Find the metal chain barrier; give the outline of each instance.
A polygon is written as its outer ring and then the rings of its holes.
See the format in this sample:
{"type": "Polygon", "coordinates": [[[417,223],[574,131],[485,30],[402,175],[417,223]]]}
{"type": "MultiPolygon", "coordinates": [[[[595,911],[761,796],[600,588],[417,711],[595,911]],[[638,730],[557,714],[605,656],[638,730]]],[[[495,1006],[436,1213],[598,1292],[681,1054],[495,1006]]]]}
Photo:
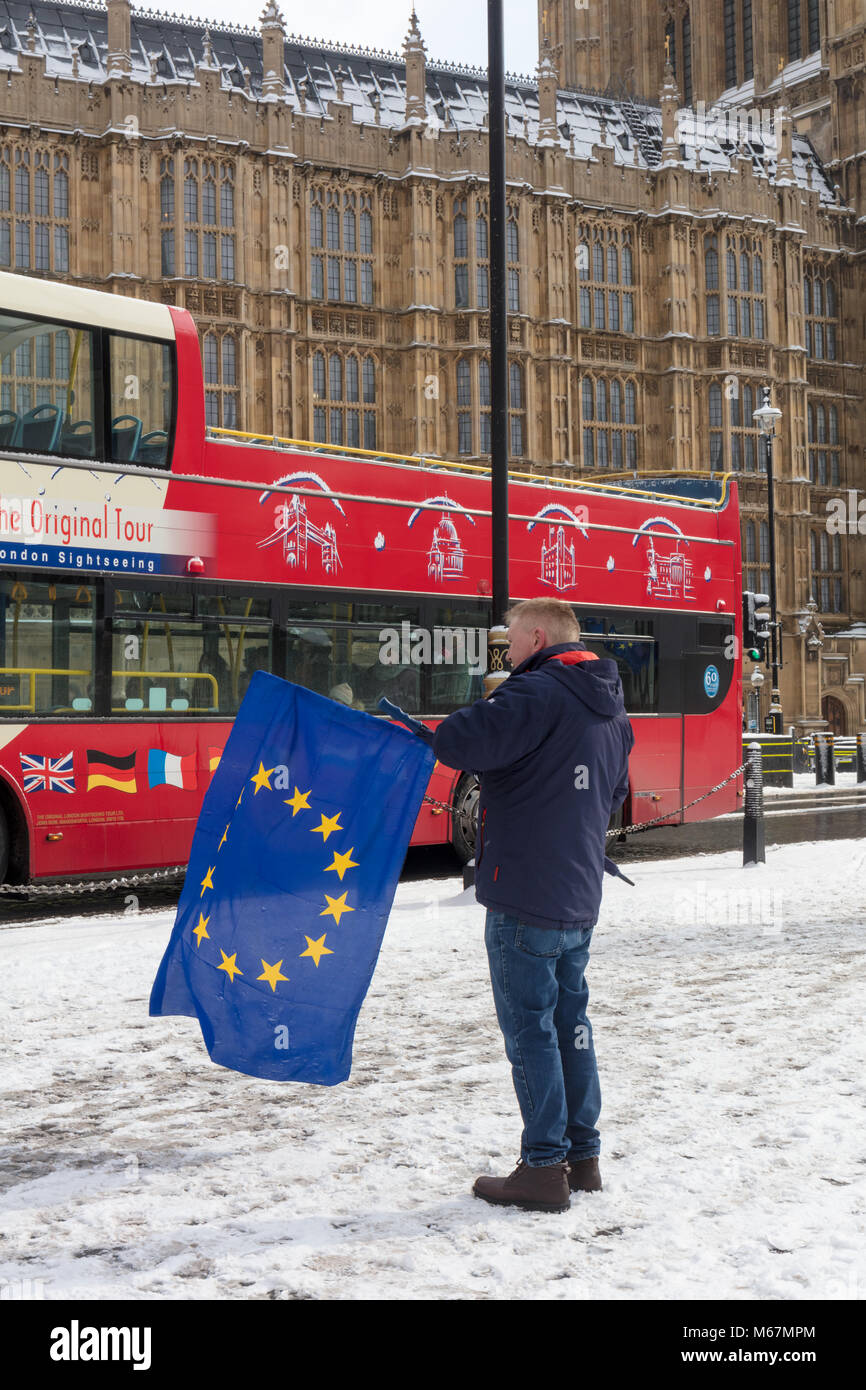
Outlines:
{"type": "MultiPolygon", "coordinates": [[[[722,781],[705,793],[673,811],[664,814],[646,822],[622,828],[615,828],[607,831],[606,838],[618,837],[642,832],[658,824],[670,822],[672,817],[700,803],[716,793],[748,768],[748,763],[744,762],[722,781]]],[[[453,815],[461,815],[460,811],[457,807],[434,799],[425,795],[422,801],[441,811],[447,811],[453,815]]]]}
{"type": "MultiPolygon", "coordinates": [[[[186,872],[186,867],[179,867],[105,880],[54,885],[0,884],[0,895],[19,895],[29,897],[46,897],[79,896],[100,891],[109,891],[157,882],[165,882],[184,876],[186,872]]],[[[671,817],[704,801],[721,789],[747,768],[748,764],[743,763],[722,781],[701,796],[678,808],[676,812],[666,813],[650,821],[626,827],[608,830],[606,835],[608,839],[642,832],[660,823],[670,822],[671,817]]],[[[440,811],[446,811],[453,815],[461,815],[460,810],[453,805],[435,799],[425,794],[422,801],[440,811]]]]}
{"type": "Polygon", "coordinates": [[[679,807],[676,811],[664,814],[650,821],[622,828],[617,828],[607,831],[606,838],[618,837],[638,833],[648,829],[660,823],[669,822],[672,816],[692,807],[707,799],[721,789],[748,768],[748,763],[744,762],[721,782],[699,797],[679,807]]]}
{"type": "Polygon", "coordinates": [[[120,888],[137,886],[143,884],[171,880],[186,875],[186,867],[178,867],[169,869],[106,880],[47,885],[5,884],[0,885],[0,895],[45,896],[72,896],[101,891],[111,891],[120,888]]]}

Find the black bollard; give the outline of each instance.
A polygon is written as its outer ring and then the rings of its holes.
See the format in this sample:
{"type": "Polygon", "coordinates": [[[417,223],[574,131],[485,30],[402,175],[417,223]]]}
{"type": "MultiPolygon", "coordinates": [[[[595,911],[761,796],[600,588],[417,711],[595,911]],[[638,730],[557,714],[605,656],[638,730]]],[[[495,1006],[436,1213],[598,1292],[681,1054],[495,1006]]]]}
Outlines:
{"type": "Polygon", "coordinates": [[[754,741],[748,748],[746,756],[748,764],[745,775],[744,820],[743,828],[743,865],[747,865],[765,862],[762,763],[761,746],[754,741]]]}
{"type": "Polygon", "coordinates": [[[858,732],[856,736],[856,780],[858,784],[866,783],[866,744],[863,733],[858,732]]]}
{"type": "Polygon", "coordinates": [[[816,786],[824,785],[827,781],[826,768],[826,752],[823,735],[816,732],[813,736],[813,740],[815,763],[816,786]]]}
{"type": "Polygon", "coordinates": [[[836,781],[836,776],[834,742],[834,735],[831,731],[827,731],[826,738],[828,747],[826,771],[826,780],[829,785],[835,785],[836,781]]]}

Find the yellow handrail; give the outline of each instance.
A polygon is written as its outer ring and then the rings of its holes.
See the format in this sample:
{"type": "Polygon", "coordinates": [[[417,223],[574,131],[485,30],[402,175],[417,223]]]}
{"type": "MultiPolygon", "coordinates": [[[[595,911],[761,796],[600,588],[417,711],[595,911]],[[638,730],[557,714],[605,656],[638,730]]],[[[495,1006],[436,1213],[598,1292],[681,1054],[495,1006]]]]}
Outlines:
{"type": "MultiPolygon", "coordinates": [[[[406,456],[377,450],[370,450],[253,432],[246,432],[217,427],[207,427],[208,435],[255,442],[265,446],[284,445],[320,454],[332,454],[338,456],[366,458],[377,461],[392,461],[417,467],[427,465],[436,469],[445,469],[477,475],[490,475],[490,466],[459,462],[423,455],[406,456]]],[[[590,483],[592,492],[600,488],[614,492],[646,498],[648,494],[643,490],[609,482],[586,475],[578,479],[509,470],[509,479],[544,485],[580,490],[590,483]]],[[[694,505],[717,508],[723,505],[732,473],[718,474],[718,480],[722,486],[721,500],[693,498],[688,500],[694,505]]],[[[683,470],[678,476],[707,479],[709,474],[696,470],[683,470]]],[[[641,470],[641,476],[664,476],[672,470],[641,470]]],[[[675,494],[653,493],[654,497],[681,502],[683,497],[675,494]]]]}
{"type": "MultiPolygon", "coordinates": [[[[34,713],[36,708],[36,678],[43,676],[66,676],[92,679],[94,672],[89,669],[79,670],[67,668],[44,668],[0,667],[0,676],[9,675],[26,675],[29,679],[30,699],[25,703],[0,705],[0,711],[14,709],[28,710],[34,713]]],[[[112,678],[137,679],[167,679],[175,680],[186,679],[210,682],[212,688],[213,702],[211,706],[194,707],[198,710],[219,710],[219,692],[217,679],[211,673],[195,672],[124,671],[113,671],[111,672],[112,678]]],[[[150,710],[145,712],[157,714],[171,711],[150,710]]],[[[123,710],[125,706],[112,706],[112,710],[119,709],[123,710]]]]}

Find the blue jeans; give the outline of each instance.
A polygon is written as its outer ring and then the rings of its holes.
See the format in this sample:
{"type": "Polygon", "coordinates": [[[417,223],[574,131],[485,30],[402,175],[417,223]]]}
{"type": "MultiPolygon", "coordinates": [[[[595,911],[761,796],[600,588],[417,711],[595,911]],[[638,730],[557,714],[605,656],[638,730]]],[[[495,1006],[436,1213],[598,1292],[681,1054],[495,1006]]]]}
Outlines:
{"type": "Polygon", "coordinates": [[[524,1124],[520,1155],[528,1166],[545,1166],[599,1155],[601,1138],[595,1126],[601,1109],[601,1096],[591,1027],[587,1019],[588,988],[584,979],[593,928],[560,930],[541,928],[521,922],[518,918],[487,909],[485,934],[494,1000],[524,1124]]]}

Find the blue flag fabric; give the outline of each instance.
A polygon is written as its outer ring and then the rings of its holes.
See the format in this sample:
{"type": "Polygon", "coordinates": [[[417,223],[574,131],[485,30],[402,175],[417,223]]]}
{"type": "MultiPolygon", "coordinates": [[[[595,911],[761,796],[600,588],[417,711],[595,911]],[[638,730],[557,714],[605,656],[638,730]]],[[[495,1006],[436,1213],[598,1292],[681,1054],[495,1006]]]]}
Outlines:
{"type": "Polygon", "coordinates": [[[349,1078],[356,1021],[373,973],[403,860],[434,761],[432,751],[411,734],[383,720],[350,709],[260,671],[254,675],[202,805],[173,931],[151,992],[150,1015],[197,1015],[209,1055],[215,1063],[259,1078],[333,1085],[349,1078]]]}

